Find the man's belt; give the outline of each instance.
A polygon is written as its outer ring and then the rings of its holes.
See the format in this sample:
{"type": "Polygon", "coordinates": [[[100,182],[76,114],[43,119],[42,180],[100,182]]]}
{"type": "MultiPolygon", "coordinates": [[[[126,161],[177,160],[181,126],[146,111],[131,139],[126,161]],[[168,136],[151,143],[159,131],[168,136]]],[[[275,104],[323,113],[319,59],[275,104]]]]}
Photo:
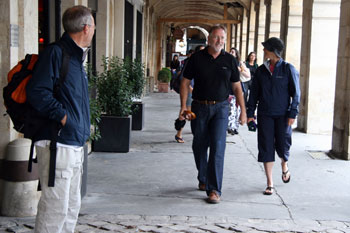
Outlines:
{"type": "Polygon", "coordinates": [[[193,101],[201,104],[210,105],[215,105],[215,104],[223,102],[224,101],[217,101],[213,100],[215,101],[207,100],[196,100],[194,99],[193,101]]]}

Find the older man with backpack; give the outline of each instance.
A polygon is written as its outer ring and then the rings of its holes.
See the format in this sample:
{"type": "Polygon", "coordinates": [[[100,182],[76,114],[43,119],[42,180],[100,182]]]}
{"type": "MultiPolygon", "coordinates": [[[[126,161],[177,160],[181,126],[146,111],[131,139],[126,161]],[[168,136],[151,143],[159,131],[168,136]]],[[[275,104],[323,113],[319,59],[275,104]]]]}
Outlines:
{"type": "Polygon", "coordinates": [[[59,42],[60,46],[53,44],[47,47],[40,56],[34,70],[33,75],[27,86],[27,98],[32,107],[51,122],[41,129],[34,138],[37,154],[42,194],[38,206],[35,228],[35,233],[74,232],[77,221],[81,203],[80,191],[83,159],[83,146],[90,135],[90,123],[88,82],[83,63],[95,31],[94,19],[89,9],[83,6],[74,6],[65,11],[62,19],[65,32],[59,42]],[[64,62],[63,55],[66,51],[69,55],[69,64],[67,73],[62,84],[61,80],[60,68],[64,62]],[[54,182],[48,183],[51,178],[54,173],[54,182]],[[51,140],[56,140],[57,144],[50,144],[51,140]],[[49,153],[56,149],[56,154],[49,153]]]}

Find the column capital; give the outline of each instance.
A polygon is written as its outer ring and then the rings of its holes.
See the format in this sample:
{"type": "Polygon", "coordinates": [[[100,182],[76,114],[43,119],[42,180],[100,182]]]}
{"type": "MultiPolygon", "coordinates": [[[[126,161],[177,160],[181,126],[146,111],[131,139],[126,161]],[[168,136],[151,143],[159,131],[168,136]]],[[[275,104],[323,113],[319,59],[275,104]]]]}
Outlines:
{"type": "Polygon", "coordinates": [[[264,0],[264,4],[267,6],[271,6],[271,2],[273,1],[270,0],[264,0]]]}
{"type": "Polygon", "coordinates": [[[256,2],[254,6],[254,11],[257,12],[259,10],[260,4],[259,2],[256,2]]]}

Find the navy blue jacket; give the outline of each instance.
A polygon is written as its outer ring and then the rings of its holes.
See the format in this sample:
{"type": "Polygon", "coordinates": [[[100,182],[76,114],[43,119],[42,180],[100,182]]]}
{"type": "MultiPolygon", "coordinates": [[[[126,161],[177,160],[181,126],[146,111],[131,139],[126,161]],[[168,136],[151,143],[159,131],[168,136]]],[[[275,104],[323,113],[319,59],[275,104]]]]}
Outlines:
{"type": "Polygon", "coordinates": [[[250,92],[249,99],[247,106],[247,117],[249,118],[253,117],[257,104],[258,106],[258,115],[275,116],[285,116],[289,118],[296,118],[298,111],[298,106],[300,102],[300,97],[299,74],[295,67],[281,59],[276,65],[272,74],[271,73],[266,62],[260,66],[258,68],[253,79],[250,92]]]}
{"type": "MultiPolygon", "coordinates": [[[[53,95],[53,89],[59,78],[59,73],[62,62],[62,49],[57,45],[50,45],[41,53],[33,74],[32,78],[27,85],[27,98],[30,104],[38,111],[49,118],[59,123],[67,113],[67,121],[65,125],[59,133],[58,142],[69,145],[83,146],[87,140],[90,134],[90,118],[89,105],[88,82],[87,76],[84,69],[83,62],[83,51],[71,38],[67,33],[64,33],[60,41],[66,50],[70,55],[68,73],[63,84],[60,89],[56,99],[53,95]]],[[[51,127],[45,127],[34,140],[50,140],[51,127]]]]}

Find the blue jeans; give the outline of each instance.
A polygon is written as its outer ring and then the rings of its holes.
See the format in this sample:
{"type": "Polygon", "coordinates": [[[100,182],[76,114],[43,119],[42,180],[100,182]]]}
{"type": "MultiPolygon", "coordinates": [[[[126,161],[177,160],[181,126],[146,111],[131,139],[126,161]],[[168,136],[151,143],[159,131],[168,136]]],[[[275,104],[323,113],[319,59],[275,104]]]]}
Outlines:
{"type": "Polygon", "coordinates": [[[196,165],[198,172],[198,179],[200,183],[206,184],[206,189],[208,196],[211,191],[216,191],[220,196],[222,186],[224,162],[224,158],[226,142],[226,132],[228,123],[229,103],[226,101],[211,105],[201,104],[195,101],[192,102],[192,111],[196,114],[197,118],[192,123],[192,128],[194,137],[192,147],[196,165]],[[208,157],[208,147],[210,148],[209,155],[209,160],[208,157]]]}

